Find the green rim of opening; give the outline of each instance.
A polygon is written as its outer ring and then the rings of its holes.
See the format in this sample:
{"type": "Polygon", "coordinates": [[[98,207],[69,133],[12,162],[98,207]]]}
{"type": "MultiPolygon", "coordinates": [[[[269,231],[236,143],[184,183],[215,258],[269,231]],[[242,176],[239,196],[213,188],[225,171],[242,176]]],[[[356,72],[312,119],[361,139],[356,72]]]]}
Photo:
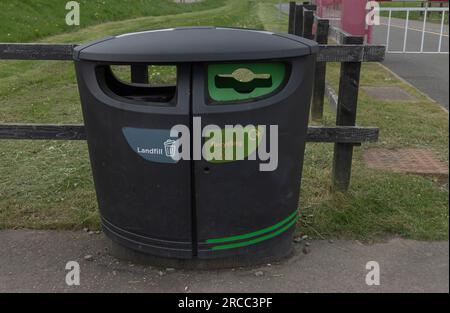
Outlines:
{"type": "Polygon", "coordinates": [[[214,64],[208,65],[208,87],[209,97],[214,101],[222,102],[244,100],[261,97],[270,94],[279,88],[285,79],[286,69],[285,64],[278,62],[272,63],[250,63],[228,64],[214,64]],[[265,84],[262,85],[258,84],[258,79],[254,79],[250,82],[242,82],[230,80],[230,87],[217,85],[217,78],[220,75],[231,75],[236,69],[247,69],[258,75],[265,74],[269,74],[271,82],[269,85],[265,84]],[[242,92],[232,87],[247,88],[252,91],[242,92]]]}

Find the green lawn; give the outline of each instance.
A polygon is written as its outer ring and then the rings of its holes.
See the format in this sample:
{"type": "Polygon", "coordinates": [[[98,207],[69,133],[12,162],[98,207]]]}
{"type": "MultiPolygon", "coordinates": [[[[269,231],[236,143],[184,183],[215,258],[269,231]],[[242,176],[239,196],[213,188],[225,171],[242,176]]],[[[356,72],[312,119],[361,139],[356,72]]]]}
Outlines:
{"type": "MultiPolygon", "coordinates": [[[[363,64],[361,82],[361,86],[398,86],[408,91],[418,99],[414,102],[385,102],[377,101],[360,91],[358,106],[358,125],[375,126],[380,128],[379,142],[374,144],[365,144],[355,149],[351,187],[348,193],[331,194],[326,187],[331,176],[332,145],[311,144],[307,146],[305,173],[302,194],[307,207],[304,211],[306,217],[308,233],[316,236],[330,237],[337,236],[369,240],[395,234],[408,238],[433,240],[448,238],[448,185],[440,185],[436,180],[413,175],[407,175],[368,169],[361,158],[365,150],[376,147],[390,149],[412,147],[431,149],[440,159],[448,163],[448,115],[437,105],[413,88],[400,81],[377,63],[363,64]]],[[[339,64],[329,64],[327,76],[334,89],[338,89],[339,64]]],[[[325,124],[333,125],[336,116],[327,105],[325,113],[325,124]]]]}
{"type": "MultiPolygon", "coordinates": [[[[407,238],[437,240],[448,238],[448,186],[442,186],[430,178],[369,170],[362,161],[362,151],[372,147],[426,147],[432,149],[443,161],[448,162],[448,116],[434,103],[394,77],[377,64],[366,64],[363,68],[362,85],[397,85],[411,92],[418,100],[412,104],[377,102],[362,92],[359,100],[358,125],[379,126],[381,130],[380,142],[356,148],[351,189],[346,193],[330,193],[330,180],[333,144],[307,144],[300,205],[303,217],[298,230],[313,237],[328,238],[354,238],[364,240],[378,239],[388,236],[402,236],[407,238]]],[[[0,144],[0,228],[73,229],[99,227],[97,207],[85,142],[35,141],[18,141],[2,140],[0,144]]],[[[187,12],[181,13],[179,7],[169,1],[159,0],[146,16],[119,21],[120,13],[92,20],[90,24],[68,32],[64,29],[51,28],[53,35],[45,38],[33,37],[28,39],[55,43],[82,42],[113,34],[147,29],[191,25],[215,25],[260,28],[286,31],[288,18],[284,15],[279,16],[274,4],[276,0],[251,1],[245,0],[206,0],[197,8],[186,6],[187,12]],[[99,24],[107,19],[116,21],[99,24]]],[[[72,62],[1,61],[0,66],[0,122],[79,123],[82,117],[72,62]]],[[[330,64],[328,74],[330,82],[336,86],[338,78],[338,64],[330,64]]],[[[333,125],[334,114],[327,107],[325,124],[333,125]]],[[[152,79],[164,81],[170,74],[156,71],[152,79]]],[[[21,41],[29,34],[15,34],[11,41],[21,41]]],[[[128,7],[129,12],[137,11],[128,7]]]]}

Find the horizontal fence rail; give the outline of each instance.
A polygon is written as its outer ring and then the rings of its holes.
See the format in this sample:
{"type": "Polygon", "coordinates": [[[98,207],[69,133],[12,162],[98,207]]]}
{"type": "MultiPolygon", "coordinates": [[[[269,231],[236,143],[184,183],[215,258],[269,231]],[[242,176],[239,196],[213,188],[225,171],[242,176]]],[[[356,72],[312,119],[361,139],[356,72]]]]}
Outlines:
{"type": "Polygon", "coordinates": [[[0,59],[19,60],[73,60],[73,50],[76,45],[72,44],[41,44],[27,43],[23,44],[9,43],[0,43],[0,59]]]}
{"type": "Polygon", "coordinates": [[[320,49],[317,58],[317,62],[380,62],[384,60],[385,54],[385,46],[365,45],[320,45],[319,48],[320,49]]]}
{"type": "Polygon", "coordinates": [[[341,143],[347,143],[358,144],[366,142],[377,142],[379,135],[379,128],[375,127],[341,126],[326,127],[322,126],[309,126],[308,129],[307,138],[307,142],[318,142],[341,143]]]}
{"type": "MultiPolygon", "coordinates": [[[[73,44],[32,44],[0,43],[0,59],[11,60],[46,60],[69,61],[73,60],[73,48],[77,46],[73,44]]],[[[349,45],[319,45],[319,51],[317,57],[317,61],[322,62],[379,62],[384,59],[385,51],[385,46],[349,45]]]]}
{"type": "MultiPolygon", "coordinates": [[[[17,139],[28,140],[86,140],[86,134],[84,125],[80,124],[69,125],[35,124],[0,124],[0,140],[10,139],[19,140],[17,139]]],[[[307,142],[334,142],[351,143],[374,142],[378,141],[379,129],[372,127],[324,127],[313,126],[308,128],[307,137],[307,142]]]]}
{"type": "Polygon", "coordinates": [[[81,124],[72,125],[64,124],[59,125],[51,124],[0,124],[0,139],[18,139],[41,140],[86,140],[85,126],[81,124]]]}

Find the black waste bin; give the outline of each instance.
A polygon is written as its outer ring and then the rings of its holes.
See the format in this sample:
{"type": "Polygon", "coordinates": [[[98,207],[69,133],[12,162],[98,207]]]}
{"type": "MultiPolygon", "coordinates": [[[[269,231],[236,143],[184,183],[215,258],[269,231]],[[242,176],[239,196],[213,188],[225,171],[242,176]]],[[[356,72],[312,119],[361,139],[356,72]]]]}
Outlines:
{"type": "Polygon", "coordinates": [[[291,35],[255,30],[213,27],[188,27],[147,31],[111,37],[77,47],[74,56],[95,186],[104,233],[116,243],[127,248],[157,257],[199,261],[209,259],[261,262],[281,258],[289,254],[298,211],[299,192],[317,46],[315,42],[291,35]],[[118,78],[111,69],[111,65],[170,65],[176,67],[176,85],[161,85],[128,83],[118,78]],[[263,150],[269,152],[270,148],[278,151],[262,162],[255,152],[263,150]],[[202,136],[209,125],[224,136],[202,136]],[[216,150],[225,155],[231,148],[232,156],[226,159],[211,156],[216,150]],[[175,124],[190,132],[189,138],[177,129],[171,132],[175,124]],[[233,133],[240,124],[244,129],[242,137],[233,133]],[[237,155],[237,146],[245,146],[243,155],[237,155]],[[262,127],[246,128],[247,125],[266,126],[262,127]]]}

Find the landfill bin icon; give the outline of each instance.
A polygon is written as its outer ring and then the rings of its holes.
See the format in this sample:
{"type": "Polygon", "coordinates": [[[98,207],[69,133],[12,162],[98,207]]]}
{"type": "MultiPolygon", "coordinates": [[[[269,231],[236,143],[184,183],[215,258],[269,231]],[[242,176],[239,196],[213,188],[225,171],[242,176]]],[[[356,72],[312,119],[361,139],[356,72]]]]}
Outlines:
{"type": "Polygon", "coordinates": [[[93,174],[103,230],[116,244],[141,254],[164,260],[182,260],[196,263],[217,261],[224,265],[232,265],[267,262],[290,255],[297,218],[300,184],[317,47],[317,43],[296,36],[256,30],[216,27],[186,27],[132,33],[107,38],[75,48],[74,57],[93,174]],[[176,83],[167,85],[129,83],[122,80],[111,69],[112,65],[141,66],[163,65],[176,67],[176,83]],[[277,160],[271,170],[261,170],[264,162],[273,161],[261,158],[261,152],[276,146],[277,160]],[[179,125],[190,134],[173,130],[179,125]]]}
{"type": "Polygon", "coordinates": [[[176,156],[177,148],[176,141],[171,139],[168,139],[168,140],[164,142],[164,144],[166,156],[173,158],[177,157],[176,156]]]}

